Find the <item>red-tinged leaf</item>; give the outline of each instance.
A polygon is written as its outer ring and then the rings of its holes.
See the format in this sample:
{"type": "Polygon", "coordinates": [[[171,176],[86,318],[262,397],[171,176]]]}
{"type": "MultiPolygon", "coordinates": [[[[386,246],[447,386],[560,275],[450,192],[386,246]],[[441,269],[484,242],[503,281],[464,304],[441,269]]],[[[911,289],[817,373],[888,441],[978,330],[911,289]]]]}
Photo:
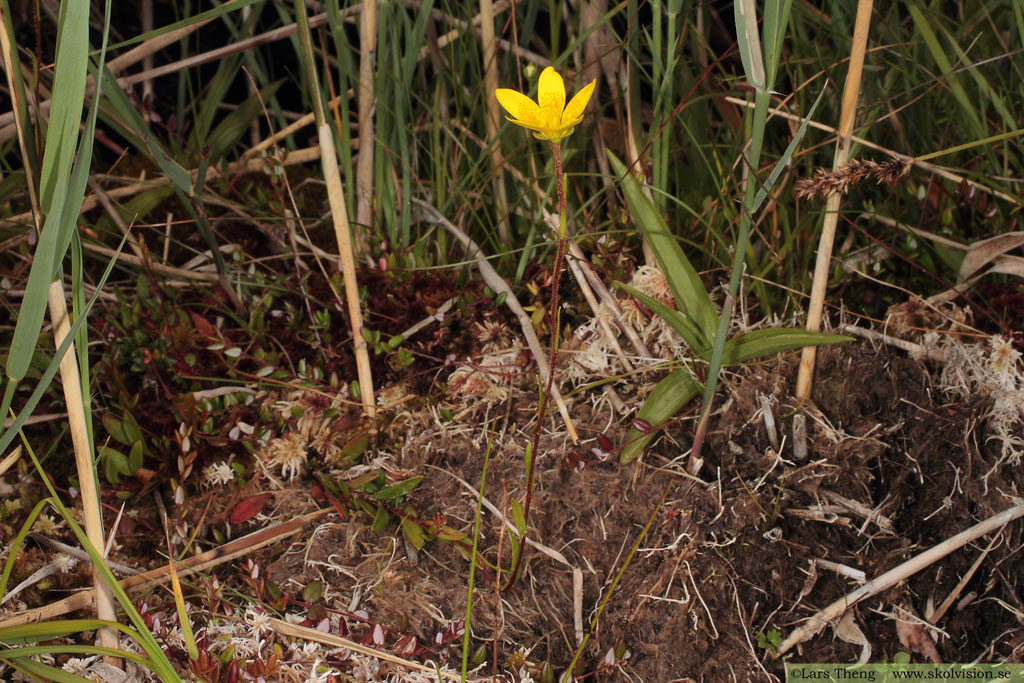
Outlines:
{"type": "Polygon", "coordinates": [[[385,637],[383,629],[380,624],[375,624],[372,633],[372,638],[373,644],[379,647],[383,646],[385,641],[385,637]]]}
{"type": "Polygon", "coordinates": [[[330,497],[330,501],[332,505],[335,509],[339,516],[343,520],[347,520],[348,513],[346,509],[342,505],[339,501],[332,497],[330,497]]]}
{"type": "Polygon", "coordinates": [[[219,338],[216,328],[207,320],[203,317],[194,312],[189,313],[196,331],[199,336],[204,338],[215,339],[219,338]]]}
{"type": "Polygon", "coordinates": [[[328,499],[322,486],[318,483],[314,482],[311,487],[310,492],[310,496],[318,505],[322,505],[327,502],[328,499]]]}
{"type": "Polygon", "coordinates": [[[614,445],[611,439],[604,433],[599,433],[596,438],[600,449],[606,452],[610,452],[614,450],[614,445]]]}
{"type": "Polygon", "coordinates": [[[408,656],[415,652],[417,646],[417,642],[415,636],[404,636],[395,644],[395,652],[400,655],[404,656],[408,656]]]}
{"type": "Polygon", "coordinates": [[[248,521],[258,514],[269,500],[273,497],[273,493],[268,492],[248,497],[242,500],[232,511],[230,517],[230,522],[236,525],[248,521]]]}
{"type": "Polygon", "coordinates": [[[639,432],[644,435],[652,433],[653,428],[650,422],[642,418],[637,417],[632,420],[632,426],[639,432]]]}

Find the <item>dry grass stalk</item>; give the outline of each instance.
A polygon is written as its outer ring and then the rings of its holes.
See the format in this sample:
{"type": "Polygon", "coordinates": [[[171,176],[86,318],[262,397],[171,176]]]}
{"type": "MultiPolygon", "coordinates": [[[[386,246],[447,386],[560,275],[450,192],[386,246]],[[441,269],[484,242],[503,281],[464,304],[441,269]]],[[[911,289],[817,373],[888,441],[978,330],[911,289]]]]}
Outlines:
{"type": "MultiPolygon", "coordinates": [[[[361,399],[365,414],[373,424],[376,415],[373,381],[366,341],[363,336],[363,321],[355,269],[355,258],[351,228],[349,224],[344,194],[331,127],[323,109],[311,42],[311,34],[304,3],[297,0],[295,8],[302,60],[307,73],[314,116],[318,127],[318,138],[321,161],[342,267],[342,272],[349,315],[349,323],[352,335],[361,399]]],[[[373,145],[368,144],[363,147],[372,151],[373,145]]],[[[372,140],[372,133],[364,140],[372,140]]],[[[364,5],[364,10],[373,3],[368,3],[364,5]]],[[[360,163],[364,156],[360,150],[360,163]]]]}
{"type": "MultiPolygon", "coordinates": [[[[99,495],[99,486],[96,480],[82,391],[82,385],[73,341],[60,362],[60,373],[68,414],[68,423],[72,438],[74,453],[80,484],[85,531],[91,544],[104,557],[106,544],[99,495]]],[[[56,347],[60,346],[69,333],[70,325],[62,281],[54,281],[50,286],[48,303],[56,347]]],[[[117,613],[112,590],[94,565],[93,578],[97,618],[117,622],[117,613]]],[[[119,650],[119,641],[117,631],[109,626],[98,630],[100,643],[105,647],[119,650]]],[[[119,665],[117,658],[105,658],[110,664],[119,665]]]]}
{"type": "MultiPolygon", "coordinates": [[[[334,511],[333,507],[314,511],[269,528],[261,529],[211,550],[178,562],[176,569],[179,577],[203,571],[256,551],[302,531],[304,525],[334,511]]],[[[93,604],[93,592],[81,590],[58,602],[21,612],[0,622],[0,629],[48,620],[76,611],[89,609],[93,604]]],[[[152,570],[121,580],[118,584],[128,593],[140,591],[171,581],[167,566],[161,566],[152,570]]]]}
{"type": "Polygon", "coordinates": [[[366,416],[373,422],[376,415],[373,381],[366,341],[363,337],[362,315],[355,269],[355,258],[351,233],[333,138],[329,124],[325,123],[319,127],[319,139],[322,165],[336,237],[342,262],[342,272],[356,359],[361,398],[366,416]]]}
{"type": "Polygon", "coordinates": [[[1018,504],[975,525],[901,564],[837,600],[808,619],[779,645],[775,653],[775,657],[780,657],[794,646],[812,637],[847,610],[866,598],[884,591],[976,539],[999,529],[1010,522],[1024,515],[1024,504],[1018,504]]]}
{"type": "MultiPolygon", "coordinates": [[[[375,101],[374,86],[377,25],[377,0],[364,0],[360,21],[360,58],[358,92],[358,124],[359,138],[367,143],[360,146],[357,157],[356,180],[356,224],[364,228],[372,223],[373,180],[374,134],[374,105],[375,101]]],[[[367,250],[365,234],[363,230],[358,230],[355,237],[355,251],[361,254],[367,250]]]]}
{"type": "MultiPolygon", "coordinates": [[[[850,142],[860,88],[871,16],[873,0],[859,0],[849,67],[842,103],[836,153],[832,170],[837,171],[845,165],[849,157],[850,142]]],[[[808,306],[806,328],[810,332],[820,332],[824,300],[827,288],[831,257],[837,224],[841,195],[832,193],[827,200],[824,222],[817,255],[810,302],[808,306]]],[[[810,394],[817,347],[804,347],[799,367],[796,390],[796,398],[803,403],[810,394]]]]}
{"type": "Polygon", "coordinates": [[[487,114],[485,118],[487,139],[494,141],[490,147],[491,160],[494,171],[493,190],[497,208],[499,237],[503,243],[510,243],[509,215],[503,174],[504,160],[498,138],[498,128],[501,120],[498,101],[491,94],[498,88],[498,80],[494,23],[494,8],[491,0],[480,0],[480,37],[483,56],[487,114]]]}

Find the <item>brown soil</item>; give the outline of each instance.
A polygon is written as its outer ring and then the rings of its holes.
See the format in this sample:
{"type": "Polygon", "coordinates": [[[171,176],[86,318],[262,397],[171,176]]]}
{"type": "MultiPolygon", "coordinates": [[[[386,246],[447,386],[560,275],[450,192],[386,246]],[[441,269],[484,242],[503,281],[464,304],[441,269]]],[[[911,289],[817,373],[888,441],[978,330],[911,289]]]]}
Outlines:
{"type": "MultiPolygon", "coordinates": [[[[592,680],[766,680],[784,676],[782,664],[757,642],[773,629],[784,635],[816,611],[859,585],[813,563],[821,559],[859,569],[870,579],[1008,505],[1002,493],[1021,489],[1020,472],[1004,466],[982,481],[995,462],[979,420],[985,406],[940,401],[921,362],[858,342],[821,350],[813,401],[802,410],[808,418],[809,458],[797,463],[787,443],[778,457],[770,444],[758,397],[768,395],[782,434],[792,443],[787,390],[794,384],[794,358],[744,369],[730,378],[715,419],[699,482],[683,473],[693,422],[682,422],[649,448],[640,464],[600,463],[572,473],[562,463],[571,446],[563,433],[546,437],[538,468],[530,525],[532,539],[563,554],[584,576],[582,612],[585,631],[652,512],[655,519],[593,630],[577,673],[596,672],[592,680]],[[856,502],[892,523],[873,523],[834,504],[831,493],[856,502]],[[625,644],[631,657],[608,667],[601,661],[616,644],[625,644]]],[[[468,563],[452,546],[435,542],[412,559],[392,536],[369,533],[365,524],[344,523],[308,551],[307,566],[332,558],[364,581],[373,573],[376,587],[361,602],[373,618],[397,628],[404,621],[422,641],[465,610],[468,563]]],[[[476,496],[460,480],[478,487],[490,428],[507,431],[493,443],[485,496],[500,508],[524,493],[522,449],[530,437],[534,405],[522,403],[476,414],[477,426],[460,426],[405,442],[402,467],[425,477],[413,498],[421,517],[445,515],[449,524],[471,533],[476,496]]],[[[527,667],[538,679],[544,661],[562,672],[575,651],[572,571],[537,550],[528,550],[523,581],[499,595],[478,573],[473,616],[474,643],[491,644],[497,627],[499,673],[519,667],[525,647],[527,667]]],[[[944,661],[1015,658],[1022,636],[1012,609],[1019,609],[1020,530],[1009,528],[960,595],[977,594],[969,604],[951,609],[937,625],[942,635],[933,643],[944,661]]],[[[928,648],[897,632],[897,619],[941,604],[978,557],[979,546],[955,553],[856,609],[856,622],[872,647],[872,661],[890,660],[896,652],[928,648]]],[[[629,420],[577,398],[572,414],[586,451],[600,432],[621,443],[629,420]]],[[[830,627],[785,657],[800,662],[856,662],[862,646],[842,642],[830,627]]],[[[486,512],[480,547],[486,557],[510,559],[494,516],[486,512]]],[[[289,565],[278,568],[301,583],[318,576],[289,565]]]]}
{"type": "MultiPolygon", "coordinates": [[[[858,342],[820,349],[813,399],[798,413],[806,417],[809,457],[799,462],[793,452],[791,389],[797,364],[794,356],[740,369],[725,378],[698,478],[684,471],[695,420],[687,417],[666,430],[637,462],[623,467],[612,458],[575,471],[573,451],[587,455],[601,433],[620,446],[640,399],[631,400],[626,415],[616,414],[597,388],[571,399],[571,413],[582,443],[572,447],[555,410],[540,444],[529,538],[563,555],[566,565],[534,547],[527,548],[521,581],[501,592],[478,570],[472,617],[473,648],[485,645],[487,663],[476,674],[490,677],[496,658],[499,681],[519,681],[526,671],[539,681],[548,662],[560,676],[575,655],[577,608],[588,639],[576,673],[594,681],[735,681],[784,679],[783,665],[768,648],[773,632],[784,638],[813,613],[861,585],[816,561],[836,563],[874,577],[1006,507],[1024,483],[1020,469],[997,464],[998,445],[986,441],[985,404],[966,402],[944,403],[926,366],[899,353],[858,342]],[[783,442],[776,454],[763,415],[761,396],[766,396],[783,442]],[[582,601],[574,601],[573,567],[583,575],[582,601]],[[870,520],[837,502],[846,499],[874,512],[870,520]],[[618,646],[630,654],[608,665],[605,657],[618,646]]],[[[425,645],[464,615],[470,563],[455,544],[433,540],[417,552],[394,524],[374,532],[366,516],[329,513],[293,541],[258,552],[265,576],[295,601],[313,580],[328,590],[309,615],[365,609],[370,623],[384,626],[390,644],[404,634],[425,645]]],[[[946,661],[1021,661],[1021,528],[1010,524],[933,629],[915,628],[912,614],[926,615],[950,596],[990,541],[989,537],[949,555],[908,580],[859,604],[852,612],[876,662],[902,651],[946,661]]],[[[442,423],[427,405],[404,404],[379,435],[377,449],[363,457],[387,456],[389,471],[424,478],[409,500],[420,520],[439,519],[470,536],[489,439],[491,444],[485,496],[504,511],[524,494],[523,447],[532,439],[536,394],[524,372],[508,401],[490,404],[474,399],[454,408],[458,419],[442,423]]],[[[863,646],[843,641],[833,624],[783,657],[793,662],[854,662],[863,646]]],[[[311,475],[297,479],[274,498],[273,522],[285,520],[324,504],[311,475]]],[[[267,485],[257,481],[232,496],[190,497],[193,519],[220,526],[239,501],[267,485]]],[[[484,509],[481,555],[509,569],[509,543],[495,515],[484,509]]],[[[157,548],[138,540],[160,534],[155,511],[140,510],[121,551],[138,560],[157,548]]],[[[641,388],[620,381],[614,388],[621,397],[636,396],[641,388]]],[[[369,638],[367,627],[350,621],[352,638],[369,638]]],[[[235,537],[268,521],[237,525],[235,537]]],[[[447,648],[457,669],[457,649],[447,648]]],[[[27,603],[48,602],[42,594],[27,603]]]]}

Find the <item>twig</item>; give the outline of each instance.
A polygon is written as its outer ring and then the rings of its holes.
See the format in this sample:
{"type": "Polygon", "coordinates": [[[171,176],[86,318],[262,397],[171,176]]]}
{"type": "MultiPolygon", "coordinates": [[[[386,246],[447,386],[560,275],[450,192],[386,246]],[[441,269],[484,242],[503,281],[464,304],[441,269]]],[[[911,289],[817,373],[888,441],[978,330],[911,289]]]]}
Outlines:
{"type": "Polygon", "coordinates": [[[343,648],[414,670],[429,673],[435,676],[439,673],[445,678],[455,681],[462,680],[460,675],[452,672],[447,672],[399,657],[383,650],[363,645],[349,639],[293,624],[271,617],[269,621],[278,633],[284,636],[298,638],[331,646],[343,648]]]}
{"type": "MultiPolygon", "coordinates": [[[[186,559],[177,564],[176,571],[181,577],[217,566],[300,532],[305,524],[334,511],[333,509],[321,509],[267,529],[262,529],[201,554],[186,559]]],[[[94,593],[90,590],[83,590],[57,602],[22,612],[0,622],[0,629],[52,619],[74,611],[89,609],[93,604],[94,593]]],[[[171,580],[167,565],[121,580],[118,584],[127,592],[140,591],[171,580]]]]}
{"type": "Polygon", "coordinates": [[[954,601],[956,601],[966,586],[971,580],[979,567],[1000,539],[1000,535],[998,533],[983,551],[951,592],[943,601],[934,613],[927,618],[928,623],[934,625],[944,616],[954,601]]]}
{"type": "MultiPolygon", "coordinates": [[[[54,550],[64,553],[78,560],[91,563],[91,559],[88,553],[80,548],[68,545],[40,533],[32,532],[28,536],[35,541],[49,547],[54,550]]],[[[106,564],[112,571],[125,576],[134,576],[142,573],[141,570],[107,559],[106,564]]]]}
{"type": "Polygon", "coordinates": [[[916,358],[926,358],[940,362],[945,362],[945,357],[943,351],[937,348],[929,347],[864,328],[849,324],[844,324],[839,328],[844,333],[882,343],[906,351],[916,358]]]}
{"type": "Polygon", "coordinates": [[[929,549],[868,582],[861,587],[832,603],[808,619],[782,642],[775,653],[776,658],[783,655],[795,645],[812,637],[849,608],[866,598],[884,591],[974,540],[994,531],[1014,520],[1024,516],[1024,502],[1018,504],[981,522],[929,549]]]}

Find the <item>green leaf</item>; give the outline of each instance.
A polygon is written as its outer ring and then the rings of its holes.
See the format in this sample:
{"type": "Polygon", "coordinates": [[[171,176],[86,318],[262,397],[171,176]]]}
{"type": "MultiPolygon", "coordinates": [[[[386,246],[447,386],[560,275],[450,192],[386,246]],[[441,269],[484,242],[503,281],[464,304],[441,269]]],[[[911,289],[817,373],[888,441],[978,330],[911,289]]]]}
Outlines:
{"type": "Polygon", "coordinates": [[[773,329],[756,330],[739,336],[727,342],[723,354],[723,364],[735,364],[809,346],[820,346],[852,341],[854,337],[810,332],[800,329],[773,329]]]}
{"type": "Polygon", "coordinates": [[[191,174],[183,167],[171,158],[158,141],[153,138],[145,121],[130,101],[118,82],[105,67],[105,75],[103,83],[103,93],[117,119],[107,118],[108,123],[129,140],[136,149],[150,157],[178,189],[185,194],[191,196],[193,192],[193,180],[191,174]]]}
{"type": "Polygon", "coordinates": [[[755,195],[751,209],[751,214],[756,213],[762,203],[783,171],[789,168],[792,156],[805,134],[809,123],[813,120],[814,113],[822,100],[826,89],[823,87],[806,116],[803,119],[795,134],[786,149],[773,168],[768,177],[755,195]]]}
{"type": "Polygon", "coordinates": [[[766,87],[764,68],[754,0],[735,0],[734,4],[735,26],[737,34],[737,45],[746,77],[749,83],[758,90],[764,91],[766,87]]]}
{"type": "Polygon", "coordinates": [[[116,441],[124,445],[130,445],[131,443],[124,429],[122,420],[110,413],[105,413],[102,417],[102,422],[109,435],[116,441]]]}
{"type": "MultiPolygon", "coordinates": [[[[852,340],[852,337],[810,332],[800,329],[763,329],[740,335],[727,342],[724,347],[722,359],[723,364],[735,364],[809,346],[828,345],[852,340]]],[[[635,417],[646,420],[655,430],[673,417],[704,389],[694,380],[688,368],[679,368],[672,372],[658,383],[635,417]]],[[[620,453],[620,462],[626,464],[637,458],[656,433],[645,434],[632,427],[627,435],[627,444],[620,453]]],[[[698,355],[706,361],[711,353],[711,349],[705,349],[698,355]]]]}
{"type": "Polygon", "coordinates": [[[315,603],[320,600],[323,595],[323,586],[321,582],[317,581],[313,581],[305,586],[302,592],[302,599],[309,604],[315,603]]]}
{"type": "Polygon", "coordinates": [[[98,449],[97,454],[104,464],[104,472],[107,479],[111,484],[118,484],[121,475],[125,475],[129,476],[134,473],[130,470],[128,459],[124,454],[119,451],[108,446],[103,446],[98,449]]]}
{"type": "MultiPolygon", "coordinates": [[[[702,387],[693,379],[688,368],[678,368],[661,380],[655,387],[635,417],[645,420],[655,428],[659,427],[673,417],[702,391],[702,387]]],[[[620,462],[625,465],[637,458],[656,433],[656,431],[643,435],[636,428],[631,428],[627,437],[627,442],[620,454],[620,462]]]]}
{"type": "Polygon", "coordinates": [[[143,465],[144,446],[144,442],[140,440],[135,442],[132,446],[128,457],[127,464],[129,472],[126,474],[133,475],[141,469],[143,465]]]}
{"type": "Polygon", "coordinates": [[[251,128],[252,122],[262,115],[262,102],[266,102],[273,98],[277,91],[286,80],[281,79],[261,89],[258,95],[254,95],[248,98],[220,122],[209,135],[210,155],[210,161],[214,163],[225,157],[251,128]]]}
{"type": "Polygon", "coordinates": [[[389,514],[383,505],[378,505],[376,511],[373,521],[371,525],[371,530],[377,532],[382,531],[387,528],[390,518],[389,514]]]}
{"type": "Polygon", "coordinates": [[[401,527],[406,537],[414,547],[418,550],[423,548],[425,544],[425,536],[424,531],[421,525],[409,518],[403,517],[401,520],[401,527]]]}
{"type": "Polygon", "coordinates": [[[515,527],[520,537],[525,537],[527,533],[527,522],[521,506],[517,499],[513,498],[511,501],[511,508],[515,527]]]}
{"type": "Polygon", "coordinates": [[[126,444],[133,444],[144,439],[142,431],[138,424],[130,412],[126,411],[122,416],[123,432],[127,439],[126,444]]]}
{"type": "Polygon", "coordinates": [[[417,487],[422,482],[422,477],[416,476],[402,481],[382,489],[371,496],[371,499],[388,503],[392,503],[399,498],[407,494],[417,487]]]}
{"type": "Polygon", "coordinates": [[[350,465],[355,464],[365,451],[369,442],[369,435],[366,433],[362,433],[350,440],[338,453],[334,459],[339,464],[350,465]]]}
{"type": "Polygon", "coordinates": [[[714,335],[718,319],[715,307],[699,275],[687,258],[662,217],[652,202],[644,194],[639,184],[615,155],[609,151],[607,155],[620,182],[630,212],[637,226],[651,245],[676,300],[677,309],[693,320],[701,338],[701,346],[709,346],[714,335]]]}
{"type": "Polygon", "coordinates": [[[784,39],[791,7],[791,0],[765,0],[763,14],[763,24],[766,79],[765,88],[771,90],[774,86],[778,66],[782,53],[782,43],[784,39]]]}

